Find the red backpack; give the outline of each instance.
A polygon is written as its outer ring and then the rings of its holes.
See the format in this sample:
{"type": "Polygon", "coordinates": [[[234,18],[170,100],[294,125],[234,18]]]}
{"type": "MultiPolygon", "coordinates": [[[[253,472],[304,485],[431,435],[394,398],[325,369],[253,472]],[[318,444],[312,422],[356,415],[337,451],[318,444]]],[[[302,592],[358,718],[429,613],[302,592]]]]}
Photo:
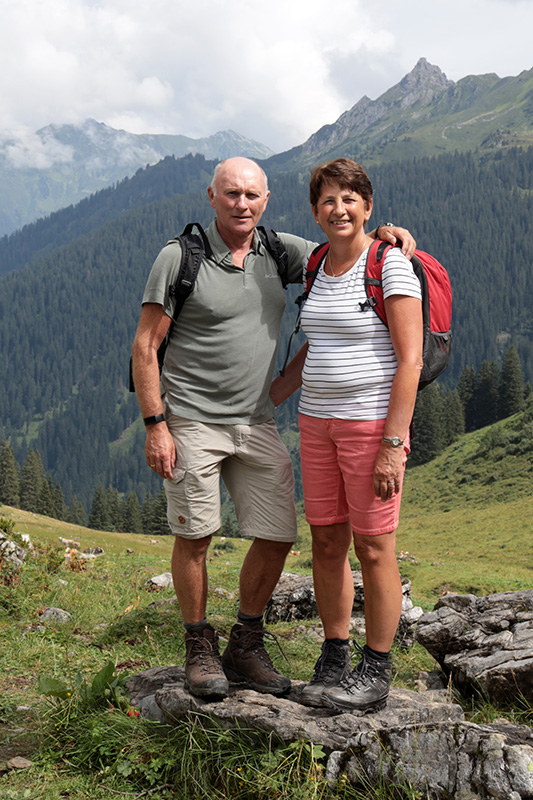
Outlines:
{"type": "MultiPolygon", "coordinates": [[[[416,250],[410,262],[421,285],[423,321],[423,366],[419,382],[418,391],[428,385],[446,369],[450,358],[452,343],[451,323],[452,305],[452,291],[447,271],[434,257],[424,251],[416,250]]],[[[376,239],[370,247],[367,257],[365,279],[366,301],[360,304],[362,313],[372,308],[386,326],[387,324],[381,278],[384,258],[393,245],[376,239]]],[[[329,246],[328,241],[317,246],[309,257],[306,275],[306,290],[296,301],[300,308],[294,333],[299,331],[301,309],[310,292],[320,266],[326,256],[329,246]]]]}

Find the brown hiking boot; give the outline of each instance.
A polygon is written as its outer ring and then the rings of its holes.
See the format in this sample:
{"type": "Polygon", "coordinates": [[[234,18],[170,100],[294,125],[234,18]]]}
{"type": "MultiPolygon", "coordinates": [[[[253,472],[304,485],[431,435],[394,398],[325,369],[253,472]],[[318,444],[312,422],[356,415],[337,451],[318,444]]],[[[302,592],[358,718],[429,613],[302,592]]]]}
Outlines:
{"type": "Polygon", "coordinates": [[[288,692],[291,686],[290,680],[277,672],[271,659],[264,646],[264,635],[268,636],[277,642],[276,637],[264,629],[262,622],[249,625],[237,623],[232,628],[228,644],[222,656],[222,663],[225,674],[232,683],[244,684],[258,692],[282,695],[288,692]]]}
{"type": "Polygon", "coordinates": [[[194,696],[213,696],[224,697],[228,695],[229,685],[222,668],[218,644],[218,634],[209,624],[201,633],[185,631],[186,652],[185,675],[185,686],[194,696]]]}

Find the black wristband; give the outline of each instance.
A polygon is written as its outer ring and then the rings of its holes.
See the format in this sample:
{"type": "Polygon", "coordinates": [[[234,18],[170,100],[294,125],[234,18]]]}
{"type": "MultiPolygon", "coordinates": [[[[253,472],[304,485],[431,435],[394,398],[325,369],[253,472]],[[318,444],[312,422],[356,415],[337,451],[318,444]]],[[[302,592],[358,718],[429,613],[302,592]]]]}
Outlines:
{"type": "Polygon", "coordinates": [[[145,426],[147,426],[157,424],[165,421],[165,417],[164,414],[156,414],[158,415],[151,416],[144,418],[143,419],[145,426]]]}

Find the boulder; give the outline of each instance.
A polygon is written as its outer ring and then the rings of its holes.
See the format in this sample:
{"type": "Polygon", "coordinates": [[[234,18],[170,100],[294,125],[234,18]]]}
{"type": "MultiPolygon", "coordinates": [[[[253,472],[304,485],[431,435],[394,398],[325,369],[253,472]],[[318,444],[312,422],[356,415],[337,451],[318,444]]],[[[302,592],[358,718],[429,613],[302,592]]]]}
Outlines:
{"type": "Polygon", "coordinates": [[[203,719],[209,718],[225,729],[253,729],[266,736],[274,734],[285,742],[307,740],[322,746],[326,754],[326,775],[333,783],[344,773],[353,787],[361,791],[378,784],[401,788],[407,785],[419,796],[433,800],[475,800],[490,797],[494,800],[522,800],[533,797],[533,731],[528,727],[503,723],[479,726],[465,721],[462,708],[440,697],[437,701],[430,698],[430,692],[423,693],[393,688],[387,706],[383,711],[362,717],[330,709],[305,707],[299,701],[304,682],[294,681],[289,696],[280,698],[246,689],[231,688],[229,697],[215,702],[193,697],[184,689],[184,671],[182,667],[170,666],[153,668],[132,677],[128,684],[131,704],[140,709],[141,716],[164,723],[179,724],[198,715],[203,719]]]}
{"type": "MultiPolygon", "coordinates": [[[[318,616],[318,611],[315,596],[312,576],[295,574],[283,572],[272,596],[267,606],[265,614],[267,623],[288,620],[292,621],[308,619],[318,616]]],[[[424,611],[418,607],[414,607],[411,598],[411,582],[402,578],[402,612],[397,634],[397,641],[404,647],[413,646],[413,631],[417,621],[424,611]]],[[[361,571],[352,571],[354,583],[354,601],[352,613],[354,618],[351,627],[356,630],[364,628],[364,598],[362,576],[361,571]]]]}
{"type": "Polygon", "coordinates": [[[432,612],[424,614],[418,621],[416,632],[416,640],[425,647],[459,688],[481,690],[490,700],[506,703],[520,699],[531,703],[533,699],[533,589],[478,597],[471,595],[447,594],[438,601],[432,612]]]}
{"type": "Polygon", "coordinates": [[[27,549],[24,547],[18,544],[8,535],[0,531],[0,560],[3,560],[9,564],[13,569],[18,570],[22,567],[27,554],[27,549]]]}

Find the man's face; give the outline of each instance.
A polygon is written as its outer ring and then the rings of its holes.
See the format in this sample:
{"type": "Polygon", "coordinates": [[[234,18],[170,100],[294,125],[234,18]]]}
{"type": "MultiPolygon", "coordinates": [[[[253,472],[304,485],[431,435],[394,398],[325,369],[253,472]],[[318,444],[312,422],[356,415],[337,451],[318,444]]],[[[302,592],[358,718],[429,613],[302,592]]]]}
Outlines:
{"type": "Polygon", "coordinates": [[[259,222],[268,202],[269,194],[266,190],[265,179],[262,171],[255,163],[244,158],[233,158],[225,162],[218,172],[214,186],[208,187],[209,200],[216,213],[218,230],[222,237],[230,239],[247,237],[251,234],[259,222]]]}

